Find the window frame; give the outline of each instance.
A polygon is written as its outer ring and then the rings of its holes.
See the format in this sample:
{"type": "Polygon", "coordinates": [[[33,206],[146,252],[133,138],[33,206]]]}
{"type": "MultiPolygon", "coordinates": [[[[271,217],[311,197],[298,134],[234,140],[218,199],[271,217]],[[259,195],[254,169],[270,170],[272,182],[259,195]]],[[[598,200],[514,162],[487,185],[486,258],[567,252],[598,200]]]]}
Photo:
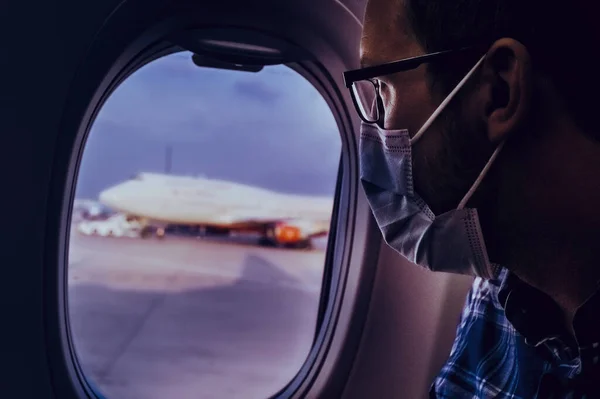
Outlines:
{"type": "MultiPolygon", "coordinates": [[[[45,322],[48,327],[47,336],[49,357],[55,374],[65,374],[56,388],[70,397],[103,398],[85,376],[77,357],[73,343],[68,310],[68,254],[69,238],[67,232],[71,222],[75,186],[87,137],[99,111],[117,87],[140,68],[156,59],[183,49],[161,41],[144,47],[136,43],[138,50],[133,57],[129,52],[129,61],[122,62],[121,67],[112,67],[113,74],[104,78],[103,83],[87,106],[84,115],[79,120],[76,140],[61,150],[69,152],[62,157],[70,159],[63,177],[66,186],[60,198],[62,209],[59,222],[57,270],[58,285],[52,283],[53,279],[49,278],[45,285],[46,296],[59,299],[45,302],[45,322]],[[61,345],[51,345],[52,341],[61,345]]],[[[343,173],[343,170],[350,171],[357,169],[351,154],[355,147],[349,128],[352,124],[350,114],[339,88],[334,79],[322,65],[312,60],[287,66],[299,73],[313,85],[327,103],[337,123],[342,143],[339,172],[332,216],[332,226],[327,248],[323,282],[323,288],[317,317],[322,322],[317,328],[313,346],[297,376],[271,398],[284,398],[295,397],[310,389],[326,359],[335,330],[336,319],[339,314],[349,263],[353,233],[353,202],[356,196],[342,195],[351,188],[357,188],[352,175],[343,173]]],[[[47,248],[46,253],[52,254],[56,249],[47,248]]]]}

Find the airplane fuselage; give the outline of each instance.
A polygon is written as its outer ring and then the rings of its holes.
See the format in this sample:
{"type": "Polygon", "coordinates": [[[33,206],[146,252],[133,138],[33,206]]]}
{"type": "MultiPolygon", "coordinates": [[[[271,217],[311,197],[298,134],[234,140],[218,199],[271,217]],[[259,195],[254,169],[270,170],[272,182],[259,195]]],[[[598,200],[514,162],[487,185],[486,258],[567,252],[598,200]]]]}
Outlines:
{"type": "Polygon", "coordinates": [[[293,223],[303,230],[309,235],[328,229],[334,200],[329,197],[315,197],[280,193],[253,186],[213,179],[151,174],[145,173],[136,178],[117,185],[102,192],[99,197],[100,202],[118,211],[165,224],[196,225],[213,226],[235,229],[254,229],[283,222],[293,223]]]}

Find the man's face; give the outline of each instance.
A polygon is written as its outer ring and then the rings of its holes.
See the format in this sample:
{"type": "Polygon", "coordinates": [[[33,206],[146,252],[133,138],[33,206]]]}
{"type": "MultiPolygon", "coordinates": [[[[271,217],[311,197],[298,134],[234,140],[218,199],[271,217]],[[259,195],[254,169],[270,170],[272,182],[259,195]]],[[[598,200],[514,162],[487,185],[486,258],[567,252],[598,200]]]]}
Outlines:
{"type": "MultiPolygon", "coordinates": [[[[451,102],[417,143],[413,147],[413,173],[416,192],[424,199],[434,213],[439,214],[455,208],[478,176],[491,152],[488,141],[475,124],[470,122],[469,113],[464,100],[468,90],[468,84],[451,102]]],[[[397,0],[370,0],[367,5],[361,44],[361,61],[364,67],[421,55],[426,53],[411,33],[403,3],[397,0]]],[[[378,77],[382,86],[380,91],[384,105],[384,129],[408,129],[411,137],[416,133],[444,99],[447,93],[437,93],[432,90],[430,77],[425,64],[416,69],[391,75],[378,77]]],[[[466,75],[468,70],[460,72],[466,75]]]]}
{"type": "MultiPolygon", "coordinates": [[[[580,130],[564,107],[564,103],[551,78],[533,70],[530,52],[519,40],[507,37],[491,42],[484,61],[418,141],[412,145],[413,176],[415,189],[436,215],[455,209],[474,183],[500,143],[504,143],[500,155],[467,206],[477,208],[490,260],[539,279],[543,274],[547,263],[557,262],[560,250],[568,262],[575,255],[584,257],[596,254],[588,248],[593,248],[598,221],[597,202],[600,191],[594,174],[600,169],[596,146],[580,130]]],[[[447,96],[453,87],[440,88],[430,70],[446,68],[443,72],[459,81],[478,61],[462,58],[460,62],[450,61],[439,64],[425,64],[414,70],[379,77],[384,111],[383,127],[390,130],[407,129],[413,137],[447,96]]],[[[361,60],[365,67],[426,54],[411,29],[404,4],[409,7],[412,0],[368,0],[361,43],[361,60]]],[[[579,264],[589,264],[587,258],[579,264]]]]}

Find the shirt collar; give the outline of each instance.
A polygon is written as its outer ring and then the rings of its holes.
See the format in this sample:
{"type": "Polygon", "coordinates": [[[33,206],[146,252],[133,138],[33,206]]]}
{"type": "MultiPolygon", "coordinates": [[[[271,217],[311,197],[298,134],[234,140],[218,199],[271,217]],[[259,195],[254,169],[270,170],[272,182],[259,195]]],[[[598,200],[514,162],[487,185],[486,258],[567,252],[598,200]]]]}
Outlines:
{"type": "MultiPolygon", "coordinates": [[[[527,343],[536,346],[540,345],[549,339],[561,337],[562,339],[569,340],[566,329],[563,324],[561,311],[557,304],[546,294],[520,280],[515,274],[507,271],[502,278],[498,298],[505,311],[506,317],[513,326],[525,339],[527,343]]],[[[570,343],[580,348],[597,347],[600,340],[600,325],[597,321],[600,313],[600,285],[586,302],[578,308],[575,314],[573,324],[577,342],[570,343]]]]}

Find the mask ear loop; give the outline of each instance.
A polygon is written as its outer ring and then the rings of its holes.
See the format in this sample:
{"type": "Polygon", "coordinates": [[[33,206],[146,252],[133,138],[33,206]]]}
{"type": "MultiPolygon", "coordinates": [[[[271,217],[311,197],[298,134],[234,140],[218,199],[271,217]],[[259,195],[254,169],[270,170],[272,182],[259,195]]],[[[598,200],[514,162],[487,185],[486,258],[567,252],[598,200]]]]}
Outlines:
{"type": "MultiPolygon", "coordinates": [[[[456,86],[432,114],[410,141],[411,145],[415,144],[443,111],[448,104],[456,95],[468,80],[475,72],[485,59],[486,55],[483,55],[475,65],[456,86]]],[[[463,209],[476,190],[487,173],[489,169],[497,157],[504,144],[503,140],[495,150],[478,177],[457,207],[458,210],[463,209]]]]}
{"type": "Polygon", "coordinates": [[[472,196],[475,192],[479,186],[501,150],[505,142],[506,141],[502,141],[496,148],[480,174],[467,193],[464,197],[459,204],[457,208],[459,210],[463,209],[468,201],[472,196]]]}
{"type": "Polygon", "coordinates": [[[422,126],[412,139],[411,137],[410,144],[412,145],[417,142],[417,141],[431,125],[434,121],[443,111],[447,105],[475,72],[484,60],[486,56],[484,54],[476,64],[456,86],[432,114],[422,126]]]}

